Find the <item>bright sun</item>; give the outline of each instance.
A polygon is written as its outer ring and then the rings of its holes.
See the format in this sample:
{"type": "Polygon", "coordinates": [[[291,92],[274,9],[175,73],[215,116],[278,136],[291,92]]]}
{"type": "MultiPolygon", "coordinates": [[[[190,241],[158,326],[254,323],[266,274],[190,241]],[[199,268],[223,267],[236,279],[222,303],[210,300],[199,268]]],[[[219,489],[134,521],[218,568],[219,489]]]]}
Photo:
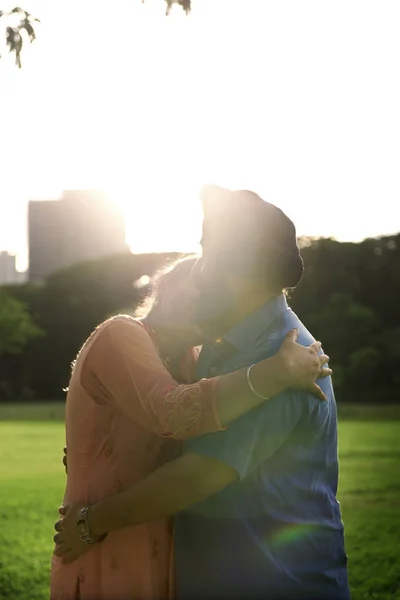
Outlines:
{"type": "Polygon", "coordinates": [[[253,2],[247,18],[240,0],[198,1],[189,19],[178,9],[166,20],[163,1],[120,0],[118,4],[122,20],[117,45],[110,33],[110,11],[98,10],[98,1],[35,0],[35,13],[43,21],[35,43],[24,55],[24,69],[15,69],[12,61],[1,61],[0,95],[3,118],[0,140],[0,236],[2,248],[21,254],[20,269],[27,265],[26,206],[29,199],[56,199],[64,189],[106,189],[122,208],[126,217],[127,242],[135,252],[199,250],[202,218],[198,192],[202,184],[214,183],[234,189],[252,189],[284,210],[295,222],[299,235],[335,236],[339,240],[356,240],[399,230],[396,208],[398,201],[399,86],[391,74],[396,71],[399,41],[396,28],[398,18],[374,7],[356,1],[343,19],[343,12],[292,3],[293,15],[288,22],[284,3],[253,2]],[[71,44],[71,30],[75,39],[86,40],[84,53],[80,44],[71,44]],[[31,143],[21,143],[27,136],[27,121],[31,143]],[[362,14],[363,27],[357,27],[362,14]],[[55,90],[61,90],[54,102],[55,90]]]}
{"type": "Polygon", "coordinates": [[[127,242],[133,252],[193,251],[199,251],[199,243],[201,236],[202,213],[198,192],[193,186],[173,185],[168,182],[154,181],[146,185],[132,187],[124,186],[113,187],[109,194],[123,210],[126,221],[126,230],[127,242]]]}

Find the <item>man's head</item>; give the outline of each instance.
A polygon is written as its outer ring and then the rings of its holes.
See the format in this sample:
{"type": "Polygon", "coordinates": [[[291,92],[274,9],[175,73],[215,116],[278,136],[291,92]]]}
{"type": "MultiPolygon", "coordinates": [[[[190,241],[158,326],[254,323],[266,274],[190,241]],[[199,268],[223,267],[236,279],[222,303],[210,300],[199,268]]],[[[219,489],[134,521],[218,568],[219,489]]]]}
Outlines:
{"type": "Polygon", "coordinates": [[[238,315],[244,316],[272,297],[286,289],[295,288],[302,278],[303,270],[303,263],[297,243],[295,226],[289,218],[277,207],[263,200],[253,192],[245,190],[233,191],[216,186],[205,186],[201,194],[204,215],[202,243],[202,257],[195,266],[193,273],[200,292],[200,321],[203,328],[223,331],[233,324],[238,315]]]}

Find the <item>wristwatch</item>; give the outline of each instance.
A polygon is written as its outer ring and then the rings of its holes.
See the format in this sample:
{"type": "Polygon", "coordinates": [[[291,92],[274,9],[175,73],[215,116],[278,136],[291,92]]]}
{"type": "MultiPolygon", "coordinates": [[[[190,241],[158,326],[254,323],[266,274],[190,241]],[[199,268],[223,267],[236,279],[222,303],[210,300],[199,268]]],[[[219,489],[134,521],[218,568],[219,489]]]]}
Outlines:
{"type": "Polygon", "coordinates": [[[90,545],[102,542],[106,538],[108,534],[106,533],[98,536],[94,539],[91,533],[90,528],[88,521],[88,514],[91,506],[85,506],[80,509],[78,514],[77,521],[77,527],[79,536],[82,541],[90,545]]]}
{"type": "Polygon", "coordinates": [[[81,540],[87,544],[94,544],[95,542],[91,534],[89,525],[88,520],[88,514],[91,506],[85,506],[80,509],[78,514],[77,521],[77,527],[79,536],[81,540]]]}

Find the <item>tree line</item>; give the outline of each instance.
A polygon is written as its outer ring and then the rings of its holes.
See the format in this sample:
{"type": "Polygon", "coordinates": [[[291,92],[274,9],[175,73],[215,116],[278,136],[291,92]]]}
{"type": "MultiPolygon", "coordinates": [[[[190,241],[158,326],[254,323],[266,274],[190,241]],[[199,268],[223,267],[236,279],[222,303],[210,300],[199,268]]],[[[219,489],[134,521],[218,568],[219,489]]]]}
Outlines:
{"type": "MultiPolygon", "coordinates": [[[[300,239],[305,268],[304,280],[289,296],[289,304],[315,336],[323,342],[324,349],[331,358],[336,396],[339,402],[360,403],[391,403],[400,401],[400,322],[397,311],[400,294],[400,234],[392,236],[366,240],[360,243],[341,243],[331,239],[300,239]]],[[[41,285],[4,286],[0,291],[0,401],[63,399],[69,379],[71,364],[83,342],[98,324],[110,316],[122,312],[133,314],[149,293],[148,278],[179,255],[172,253],[116,256],[97,261],[75,265],[51,276],[41,285]]]]}

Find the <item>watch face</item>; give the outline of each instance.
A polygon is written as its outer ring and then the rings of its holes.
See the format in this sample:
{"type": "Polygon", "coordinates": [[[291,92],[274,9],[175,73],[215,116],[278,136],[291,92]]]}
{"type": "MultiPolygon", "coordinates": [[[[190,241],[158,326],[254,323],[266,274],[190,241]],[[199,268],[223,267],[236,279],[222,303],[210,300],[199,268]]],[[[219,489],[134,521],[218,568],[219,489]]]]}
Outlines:
{"type": "Polygon", "coordinates": [[[80,509],[79,514],[78,521],[81,521],[86,519],[88,511],[88,508],[86,507],[84,507],[80,509]]]}
{"type": "Polygon", "coordinates": [[[85,534],[85,525],[84,521],[78,521],[77,524],[78,531],[81,536],[84,532],[85,534]]]}

